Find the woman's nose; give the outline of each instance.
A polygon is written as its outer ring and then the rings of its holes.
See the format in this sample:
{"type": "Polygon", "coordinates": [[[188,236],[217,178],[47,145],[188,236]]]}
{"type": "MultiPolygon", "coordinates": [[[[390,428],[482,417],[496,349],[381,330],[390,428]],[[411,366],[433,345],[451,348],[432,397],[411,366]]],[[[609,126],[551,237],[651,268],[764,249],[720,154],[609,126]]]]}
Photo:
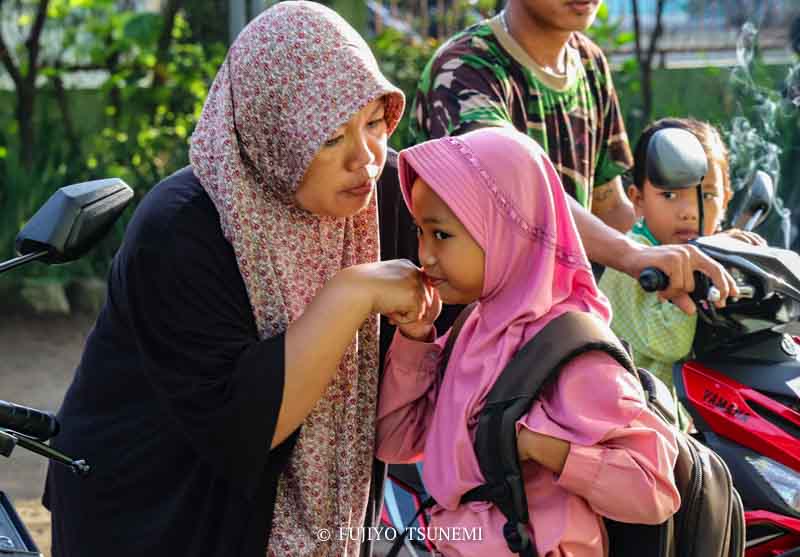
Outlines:
{"type": "Polygon", "coordinates": [[[365,133],[361,133],[356,137],[349,161],[349,171],[357,171],[363,169],[375,162],[376,157],[371,144],[371,138],[365,133]]]}

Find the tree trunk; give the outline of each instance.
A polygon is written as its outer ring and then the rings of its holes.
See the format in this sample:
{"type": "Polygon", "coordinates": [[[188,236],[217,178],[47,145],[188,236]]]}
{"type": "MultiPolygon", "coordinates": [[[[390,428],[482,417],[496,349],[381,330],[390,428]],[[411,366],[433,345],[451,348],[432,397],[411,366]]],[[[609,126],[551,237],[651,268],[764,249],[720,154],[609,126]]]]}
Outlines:
{"type": "Polygon", "coordinates": [[[154,69],[153,89],[163,86],[167,77],[167,65],[170,46],[172,42],[172,34],[177,14],[182,6],[182,0],[168,0],[162,11],[164,22],[164,26],[159,37],[156,54],[156,63],[154,69]]]}
{"type": "Polygon", "coordinates": [[[653,110],[653,99],[652,76],[652,62],[640,66],[640,72],[642,99],[642,109],[643,125],[647,125],[651,117],[653,110]]]}
{"type": "MultiPolygon", "coordinates": [[[[21,66],[16,65],[10,54],[0,27],[0,61],[6,69],[15,85],[17,97],[17,103],[15,114],[17,118],[20,146],[19,161],[24,168],[30,170],[33,166],[35,150],[34,121],[35,98],[37,93],[36,84],[39,67],[39,55],[41,34],[47,17],[47,11],[49,0],[39,0],[31,31],[25,43],[27,51],[27,74],[22,73],[21,66]]],[[[4,3],[0,0],[0,7],[4,3]]]]}
{"type": "Polygon", "coordinates": [[[642,98],[642,126],[646,125],[649,121],[653,112],[653,97],[652,74],[653,64],[656,54],[658,41],[663,33],[663,24],[662,19],[665,0],[656,0],[656,23],[651,33],[648,48],[644,49],[639,9],[638,0],[631,0],[634,22],[636,58],[639,66],[642,98]]]}
{"type": "Polygon", "coordinates": [[[20,164],[29,171],[33,167],[35,147],[34,126],[34,111],[36,92],[36,87],[28,87],[27,83],[23,82],[17,86],[17,101],[16,114],[18,125],[18,136],[20,144],[19,159],[20,164]]]}
{"type": "Polygon", "coordinates": [[[60,75],[56,75],[53,79],[54,92],[58,106],[62,116],[62,120],[69,149],[68,154],[69,158],[74,160],[80,157],[81,151],[80,139],[76,131],[67,93],[64,87],[63,81],[60,75]]]}

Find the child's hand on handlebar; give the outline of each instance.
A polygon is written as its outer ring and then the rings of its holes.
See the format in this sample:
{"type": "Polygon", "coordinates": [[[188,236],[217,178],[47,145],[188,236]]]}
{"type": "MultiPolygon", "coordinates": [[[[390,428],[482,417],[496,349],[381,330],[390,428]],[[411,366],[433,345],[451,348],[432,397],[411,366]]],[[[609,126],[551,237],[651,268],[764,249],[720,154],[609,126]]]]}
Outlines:
{"type": "Polygon", "coordinates": [[[719,232],[718,234],[726,235],[743,242],[756,246],[767,246],[767,242],[758,234],[736,228],[732,228],[719,232]]]}

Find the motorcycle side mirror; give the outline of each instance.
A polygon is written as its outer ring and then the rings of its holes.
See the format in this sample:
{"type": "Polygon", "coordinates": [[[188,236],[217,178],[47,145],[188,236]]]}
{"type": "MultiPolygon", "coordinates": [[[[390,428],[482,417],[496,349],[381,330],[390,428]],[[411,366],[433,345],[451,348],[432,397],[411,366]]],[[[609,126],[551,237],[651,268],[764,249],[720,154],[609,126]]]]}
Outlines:
{"type": "Polygon", "coordinates": [[[746,197],[741,204],[740,208],[731,220],[734,227],[749,231],[753,230],[763,223],[769,215],[773,205],[774,199],[774,185],[771,176],[764,171],[758,170],[754,174],[746,190],[746,197]]]}
{"type": "Polygon", "coordinates": [[[133,190],[117,177],[80,183],[60,188],[40,208],[18,234],[16,238],[16,249],[19,254],[28,260],[34,258],[49,264],[69,262],[81,257],[106,234],[133,197],[133,190]]]}
{"type": "Polygon", "coordinates": [[[670,190],[680,190],[698,186],[702,181],[708,170],[707,156],[700,142],[695,135],[685,129],[677,128],[665,128],[653,133],[647,148],[646,167],[646,174],[651,183],[659,189],[670,190]]]}

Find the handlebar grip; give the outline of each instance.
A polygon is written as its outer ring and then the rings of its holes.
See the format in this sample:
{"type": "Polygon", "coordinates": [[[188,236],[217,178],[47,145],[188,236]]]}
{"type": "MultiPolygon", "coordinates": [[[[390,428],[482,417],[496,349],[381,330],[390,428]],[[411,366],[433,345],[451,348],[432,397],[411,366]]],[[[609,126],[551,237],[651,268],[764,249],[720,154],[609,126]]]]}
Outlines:
{"type": "Polygon", "coordinates": [[[35,438],[41,441],[45,441],[55,436],[58,432],[60,428],[59,424],[56,418],[52,413],[46,412],[0,400],[0,428],[4,428],[8,430],[35,438]]]}
{"type": "Polygon", "coordinates": [[[653,267],[647,267],[639,274],[639,283],[644,290],[648,292],[662,291],[668,288],[669,284],[669,277],[664,272],[657,268],[653,267]]]}

